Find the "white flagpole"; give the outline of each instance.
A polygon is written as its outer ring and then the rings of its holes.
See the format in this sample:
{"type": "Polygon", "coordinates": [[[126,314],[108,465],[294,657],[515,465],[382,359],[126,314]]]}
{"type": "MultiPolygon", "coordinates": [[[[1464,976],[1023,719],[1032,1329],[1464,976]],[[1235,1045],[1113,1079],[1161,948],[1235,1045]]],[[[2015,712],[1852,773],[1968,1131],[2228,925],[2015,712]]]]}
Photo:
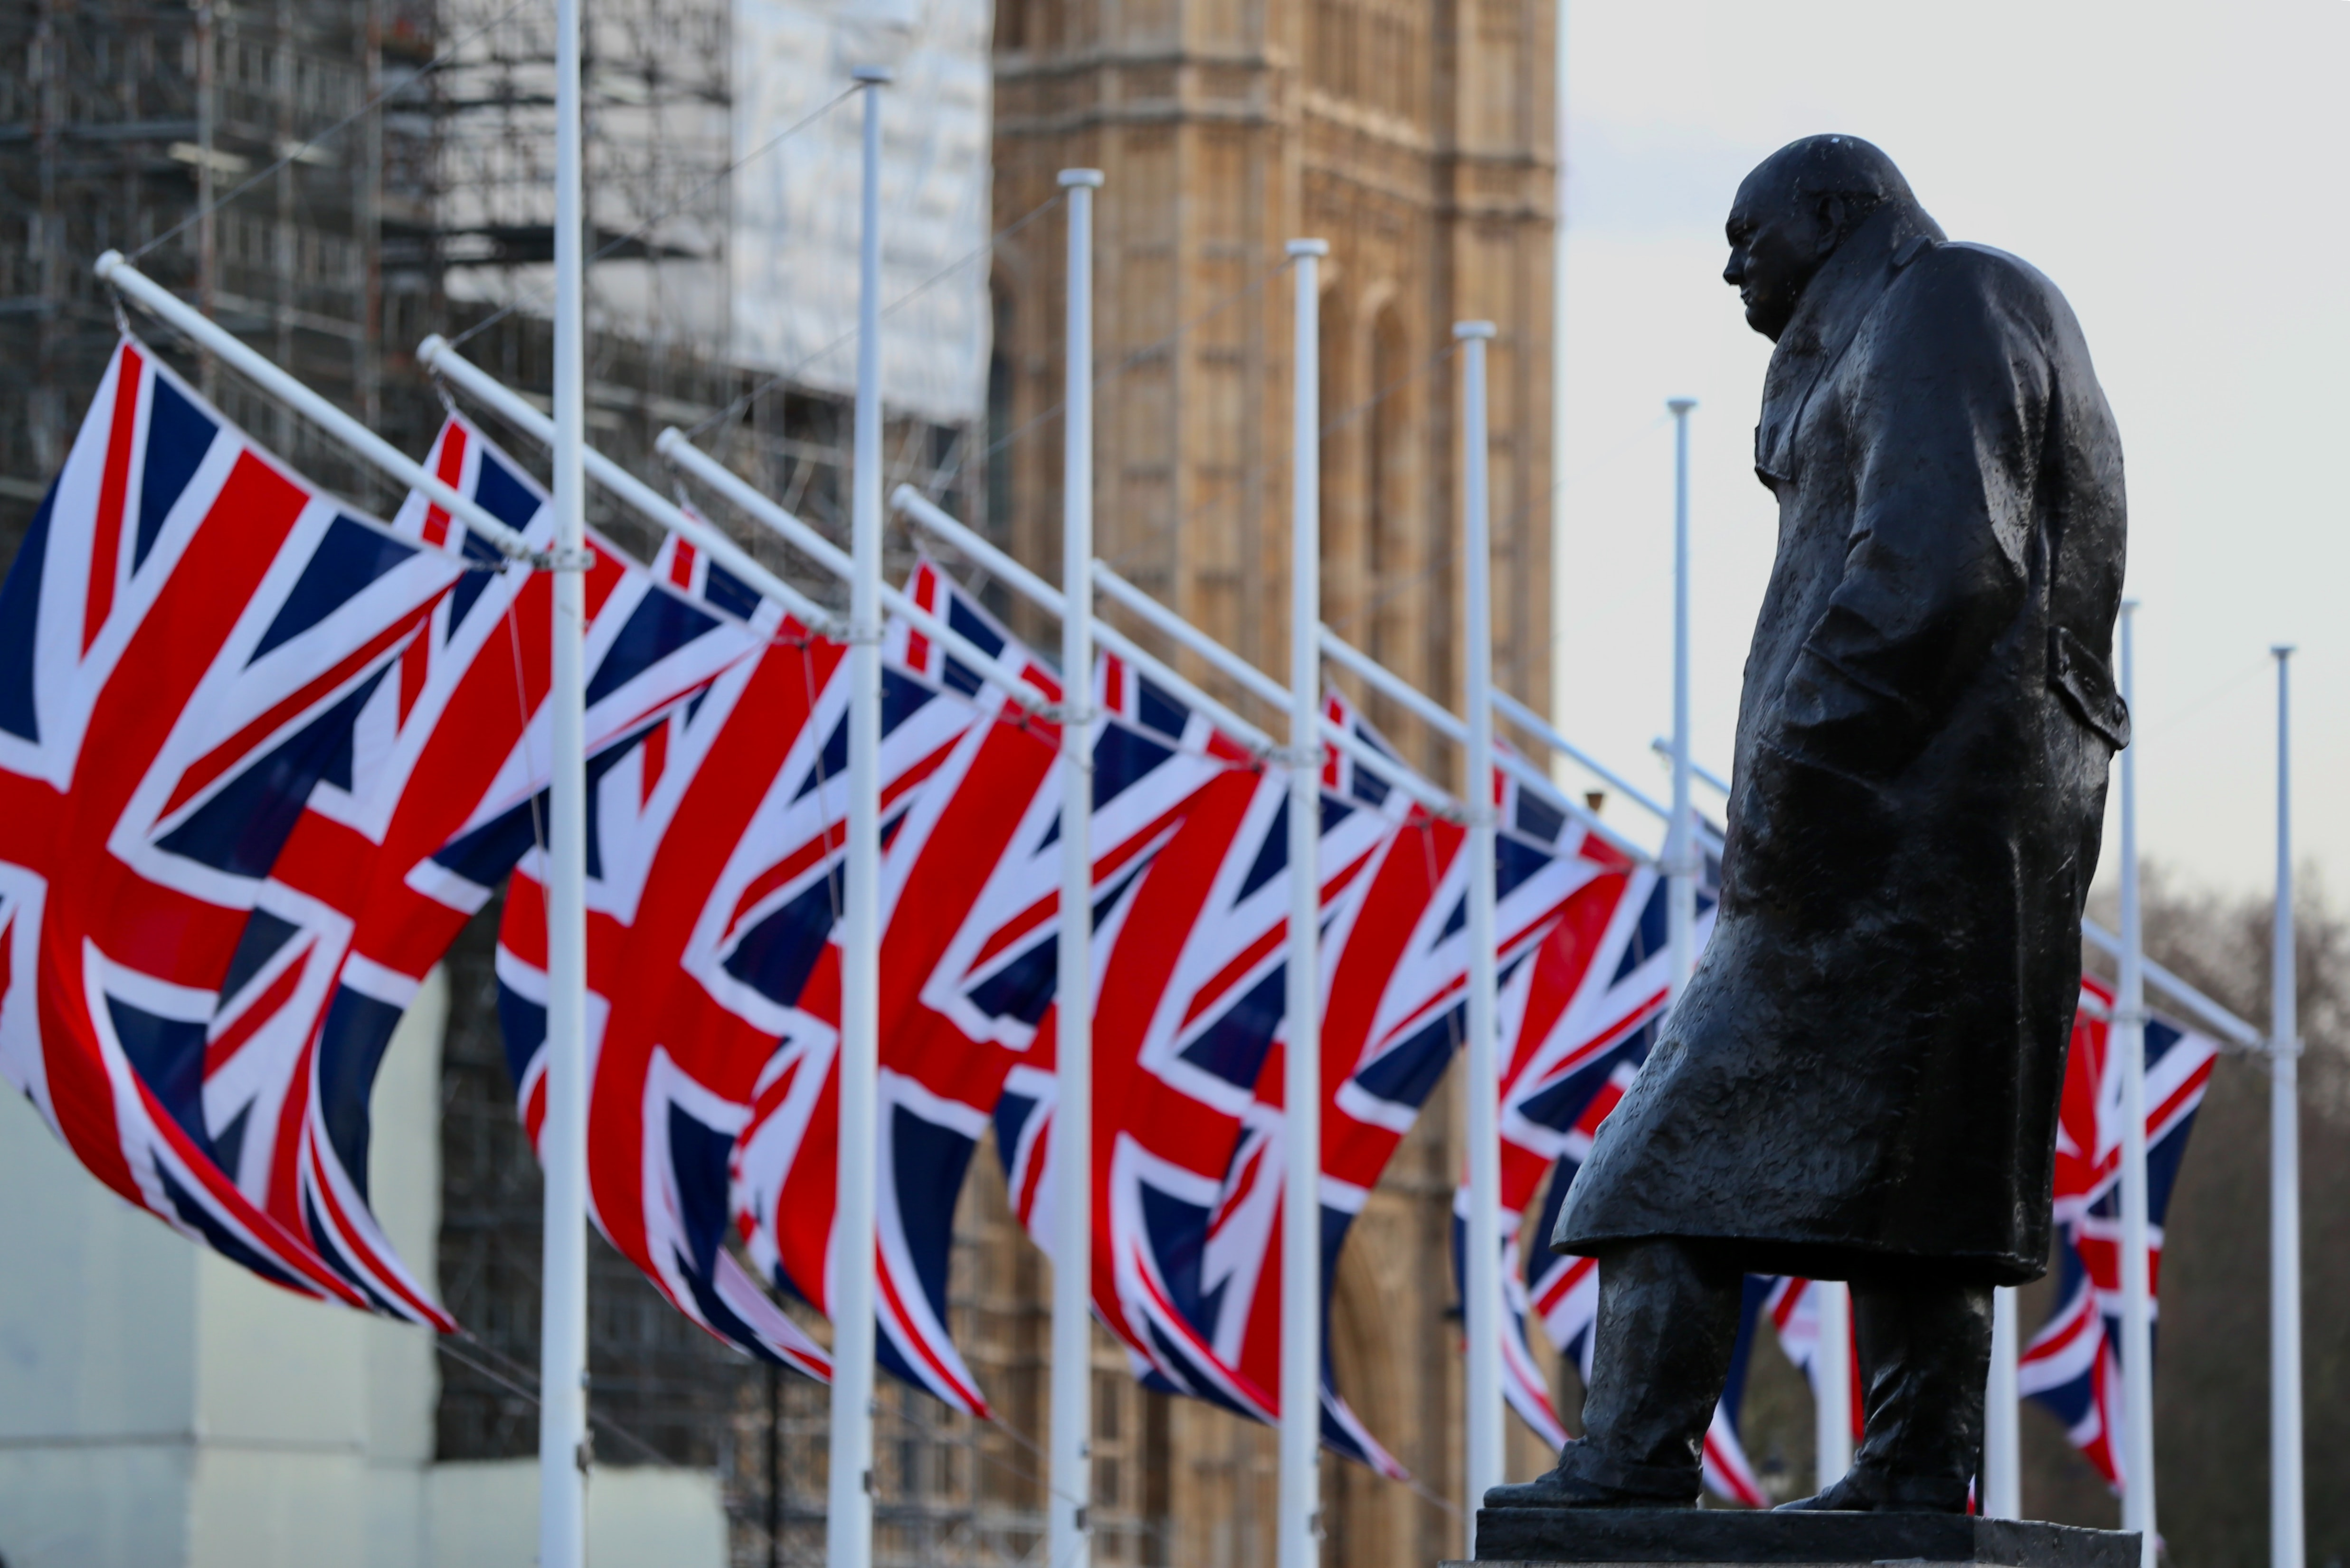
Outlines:
{"type": "Polygon", "coordinates": [[[1996,1287],[1994,1292],[1992,1348],[1986,1390],[1982,1511],[1986,1517],[2021,1519],[2019,1374],[2019,1334],[2016,1291],[2011,1287],[1996,1287]]]}
{"type": "Polygon", "coordinates": [[[547,894],[548,992],[545,1116],[540,1138],[544,1173],[541,1360],[539,1565],[543,1568],[580,1568],[584,1562],[585,1479],[588,1457],[587,1420],[586,993],[584,681],[585,580],[576,563],[584,548],[584,215],[582,196],[581,26],[579,0],[556,0],[556,137],[552,496],[556,556],[553,597],[549,741],[551,751],[547,894]]]}
{"type": "Polygon", "coordinates": [[[1814,1280],[1817,1334],[1815,1355],[1815,1465],[1817,1487],[1822,1490],[1836,1483],[1850,1469],[1853,1454],[1851,1407],[1852,1341],[1849,1290],[1843,1282],[1814,1280]]]}
{"type": "Polygon", "coordinates": [[[1505,1482],[1501,1375],[1501,1257],[1495,998],[1496,807],[1493,800],[1487,354],[1495,328],[1490,321],[1463,321],[1452,328],[1463,356],[1463,665],[1466,677],[1467,752],[1463,798],[1468,809],[1467,909],[1468,962],[1466,1071],[1469,1206],[1466,1237],[1466,1554],[1475,1554],[1475,1517],[1486,1490],[1505,1482]]]}
{"type": "Polygon", "coordinates": [[[1698,861],[1692,828],[1690,697],[1690,558],[1689,531],[1689,417],[1696,400],[1677,397],[1667,403],[1675,421],[1675,566],[1672,772],[1672,816],[1668,827],[1665,863],[1669,877],[1668,908],[1670,997],[1677,1002],[1687,984],[1695,962],[1694,930],[1698,861]]]}
{"type": "MultiPolygon", "coordinates": [[[[2146,1568],[2157,1568],[2152,1392],[2150,1299],[2144,1054],[2145,1001],[2139,877],[2137,844],[2135,743],[2121,753],[2120,853],[2121,953],[2118,999],[2110,1028],[2111,1047],[2119,1058],[2122,1092],[2122,1243],[2121,1262],[2125,1447],[2123,1499],[2125,1528],[2141,1533],[2141,1560],[2146,1568]]],[[[2125,703],[2134,709],[2134,601],[2125,600],[2120,616],[2121,680],[2125,703]]]]}
{"type": "Polygon", "coordinates": [[[2272,1099],[2271,1325],[2272,1568],[2302,1568],[2304,1561],[2303,1449],[2302,1398],[2301,1248],[2297,1108],[2298,1029],[2291,821],[2289,645],[2272,649],[2277,663],[2277,828],[2271,1035],[2272,1099]]]}
{"type": "Polygon", "coordinates": [[[835,1568],[868,1568],[872,1559],[872,1478],[876,1330],[875,1136],[878,1118],[879,910],[882,476],[879,311],[880,88],[893,78],[889,69],[867,67],[852,74],[865,87],[857,374],[852,478],[847,880],[841,924],[842,969],[837,1198],[831,1253],[834,1378],[831,1392],[826,1561],[835,1568]]]}
{"type": "Polygon", "coordinates": [[[1087,1503],[1089,1499],[1091,1156],[1090,1116],[1092,981],[1090,811],[1092,796],[1090,699],[1093,528],[1092,226],[1094,193],[1104,179],[1099,171],[1070,168],[1058,175],[1068,194],[1066,371],[1065,400],[1064,550],[1062,637],[1063,712],[1060,735],[1062,874],[1057,950],[1057,1103],[1055,1112],[1055,1173],[1050,1380],[1051,1503],[1048,1550],[1054,1568],[1085,1568],[1089,1557],[1087,1503]]]}
{"type": "Polygon", "coordinates": [[[1319,1392],[1321,1362],[1320,1084],[1318,954],[1320,774],[1318,400],[1318,260],[1328,253],[1326,241],[1301,238],[1286,245],[1295,271],[1293,471],[1289,701],[1291,764],[1287,819],[1291,896],[1287,929],[1284,1127],[1284,1158],[1277,1536],[1278,1568],[1314,1568],[1319,1558],[1319,1392]]]}

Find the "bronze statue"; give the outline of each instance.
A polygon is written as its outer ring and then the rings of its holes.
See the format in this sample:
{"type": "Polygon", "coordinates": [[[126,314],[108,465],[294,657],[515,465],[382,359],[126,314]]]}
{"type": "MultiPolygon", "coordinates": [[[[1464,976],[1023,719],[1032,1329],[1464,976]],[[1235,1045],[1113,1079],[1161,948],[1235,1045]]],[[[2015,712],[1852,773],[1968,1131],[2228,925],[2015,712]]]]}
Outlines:
{"type": "Polygon", "coordinates": [[[1716,930],[1636,1085],[1599,1133],[1560,1213],[1552,1248],[1599,1259],[1600,1297],[1584,1438],[1539,1481],[1490,1491],[1488,1507],[1689,1506],[1699,1490],[1700,1441],[1727,1373],[1744,1272],[1850,1280],[1866,1426],[1851,1470],[1794,1509],[1962,1511],[1980,1449],[1993,1286],[2034,1279],[2046,1266],[2058,1099],[2078,985],[2081,913],[2099,850],[2108,764],[2129,728],[2107,664],[2123,572],[2125,523],[2121,447],[2075,317],[2054,286],[2013,255],[1947,239],[1882,151],[1852,137],[1821,136],[1783,148],[1744,180],[1729,217],[1727,281],[1740,289],[1751,327],[1773,339],[1754,467],[1780,503],[1779,548],[1745,670],[1716,930]]]}

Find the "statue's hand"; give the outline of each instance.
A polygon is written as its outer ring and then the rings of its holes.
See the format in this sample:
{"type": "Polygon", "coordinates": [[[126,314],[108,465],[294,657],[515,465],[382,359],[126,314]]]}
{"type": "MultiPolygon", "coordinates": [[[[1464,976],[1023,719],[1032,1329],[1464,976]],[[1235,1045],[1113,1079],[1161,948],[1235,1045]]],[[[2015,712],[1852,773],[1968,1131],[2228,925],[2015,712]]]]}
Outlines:
{"type": "Polygon", "coordinates": [[[1907,761],[1920,739],[1928,718],[1921,705],[1856,670],[1850,661],[1821,649],[1814,638],[1801,648],[1783,688],[1783,749],[1823,765],[1874,781],[1885,780],[1907,761]]]}
{"type": "Polygon", "coordinates": [[[1752,756],[1750,784],[1743,795],[1736,857],[1725,858],[1725,874],[1735,885],[1742,905],[1772,909],[1806,927],[1828,929],[1849,919],[1855,867],[1867,869],[1886,862],[1897,843],[1896,814],[1887,794],[1877,783],[1827,761],[1766,739],[1757,742],[1752,756]]]}

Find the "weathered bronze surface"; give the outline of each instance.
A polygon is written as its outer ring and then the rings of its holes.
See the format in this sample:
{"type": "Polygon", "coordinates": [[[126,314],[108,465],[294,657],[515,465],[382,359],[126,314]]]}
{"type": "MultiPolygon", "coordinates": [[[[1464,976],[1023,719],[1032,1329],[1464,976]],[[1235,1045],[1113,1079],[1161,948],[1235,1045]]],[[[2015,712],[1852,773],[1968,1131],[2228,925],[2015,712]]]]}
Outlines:
{"type": "Polygon", "coordinates": [[[1730,214],[1728,282],[1740,288],[1750,325],[1775,341],[1756,437],[1755,472],[1779,499],[1779,548],[1746,666],[1717,922],[1710,945],[1632,1090],[1600,1130],[1551,1237],[1554,1249],[1601,1258],[1602,1300],[1586,1440],[1544,1481],[1488,1501],[1557,1506],[1692,1500],[1700,1439],[1727,1364],[1715,1344],[1740,1270],[1854,1280],[1869,1428],[1851,1475],[1813,1507],[1961,1508],[1981,1423],[1990,1286],[2035,1278],[2047,1257],[2057,1106],[2078,984],[2080,914],[2098,855],[2108,767],[2129,726],[2107,665],[2123,573],[2125,518],[2120,444],[2075,318],[2054,284],[2015,256],[1945,238],[1882,151],[1852,137],[1815,137],[1781,150],[1746,179],[1730,214]]]}

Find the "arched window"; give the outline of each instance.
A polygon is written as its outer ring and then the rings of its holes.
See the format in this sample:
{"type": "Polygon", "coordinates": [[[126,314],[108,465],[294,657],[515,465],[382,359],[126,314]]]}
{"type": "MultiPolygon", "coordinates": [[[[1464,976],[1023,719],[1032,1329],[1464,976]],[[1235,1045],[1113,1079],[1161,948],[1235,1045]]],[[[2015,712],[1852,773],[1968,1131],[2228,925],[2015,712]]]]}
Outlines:
{"type": "Polygon", "coordinates": [[[1370,332],[1371,371],[1367,395],[1378,400],[1365,420],[1365,490],[1367,501],[1367,563],[1371,611],[1363,628],[1373,654],[1390,663],[1403,654],[1401,628],[1412,597],[1408,579],[1419,569],[1408,534],[1409,439],[1407,419],[1412,388],[1403,385],[1408,357],[1403,327],[1397,311],[1392,306],[1380,312],[1370,332]]]}
{"type": "Polygon", "coordinates": [[[1355,394],[1348,313],[1338,286],[1322,291],[1319,314],[1320,361],[1317,377],[1321,435],[1318,444],[1319,535],[1324,618],[1336,627],[1349,627],[1360,609],[1365,570],[1359,471],[1350,459],[1356,437],[1355,422],[1347,417],[1355,394]]]}
{"type": "Polygon", "coordinates": [[[992,542],[1007,546],[1011,539],[1014,502],[1013,453],[1008,446],[1001,446],[1015,425],[1015,395],[1012,355],[1014,316],[1010,293],[998,282],[990,289],[993,321],[983,453],[986,504],[981,530],[992,542]]]}
{"type": "MultiPolygon", "coordinates": [[[[1419,358],[1400,306],[1391,303],[1378,310],[1367,333],[1368,374],[1361,395],[1371,402],[1356,422],[1360,428],[1366,585],[1359,631],[1378,660],[1447,707],[1456,706],[1452,560],[1453,521],[1445,506],[1430,506],[1425,466],[1427,401],[1440,372],[1419,358]]],[[[1431,732],[1391,704],[1374,709],[1378,721],[1436,778],[1449,777],[1454,753],[1431,732]]]]}

